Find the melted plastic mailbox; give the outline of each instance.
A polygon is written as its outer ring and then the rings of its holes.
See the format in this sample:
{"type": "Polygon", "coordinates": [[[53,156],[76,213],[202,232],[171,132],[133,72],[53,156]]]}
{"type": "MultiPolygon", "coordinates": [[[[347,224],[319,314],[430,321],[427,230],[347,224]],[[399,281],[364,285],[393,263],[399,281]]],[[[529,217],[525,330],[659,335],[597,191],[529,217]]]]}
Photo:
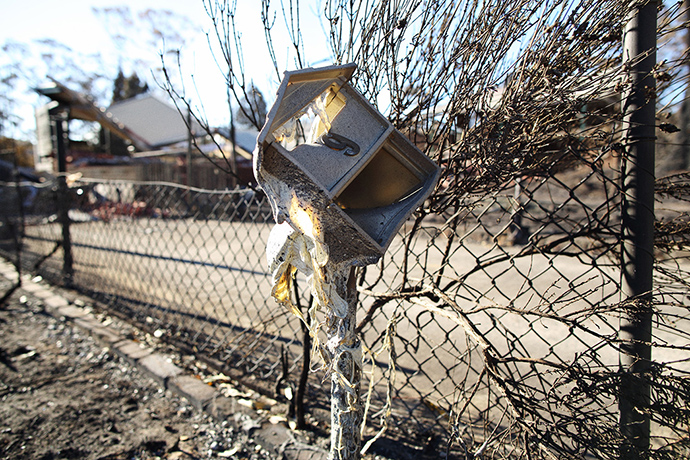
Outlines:
{"type": "Polygon", "coordinates": [[[362,265],[376,262],[385,251],[403,222],[426,198],[432,190],[438,177],[439,168],[396,129],[348,83],[356,66],[348,65],[285,72],[276,100],[258,137],[255,155],[255,175],[269,197],[277,223],[287,221],[298,230],[316,233],[328,249],[329,258],[337,263],[347,261],[362,265]],[[310,223],[304,223],[304,215],[309,216],[310,223]]]}

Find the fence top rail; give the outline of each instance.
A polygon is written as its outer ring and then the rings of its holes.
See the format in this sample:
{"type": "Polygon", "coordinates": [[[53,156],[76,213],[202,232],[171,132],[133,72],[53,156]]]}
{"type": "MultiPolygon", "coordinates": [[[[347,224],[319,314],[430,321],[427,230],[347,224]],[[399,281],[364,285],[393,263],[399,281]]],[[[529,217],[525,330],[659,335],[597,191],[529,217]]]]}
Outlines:
{"type": "MultiPolygon", "coordinates": [[[[193,187],[175,183],[162,181],[145,181],[123,180],[117,180],[90,178],[79,178],[73,182],[79,184],[110,184],[115,185],[120,184],[124,185],[147,186],[161,186],[186,190],[197,193],[214,194],[241,194],[249,191],[262,192],[261,188],[257,187],[255,191],[251,188],[238,186],[233,189],[220,189],[216,190],[193,187]]],[[[43,182],[38,182],[22,181],[18,182],[14,181],[0,181],[0,187],[33,186],[39,188],[45,188],[53,186],[56,178],[61,175],[56,176],[43,182]]],[[[71,174],[65,174],[66,177],[71,174]]]]}
{"type": "MultiPolygon", "coordinates": [[[[216,190],[199,188],[176,183],[161,181],[145,181],[123,180],[110,180],[86,178],[79,178],[76,182],[80,183],[121,184],[143,186],[162,186],[186,190],[198,193],[217,194],[240,193],[244,193],[248,191],[255,191],[250,188],[238,186],[234,189],[228,189],[216,190]]],[[[257,191],[262,191],[259,187],[257,191]]]]}

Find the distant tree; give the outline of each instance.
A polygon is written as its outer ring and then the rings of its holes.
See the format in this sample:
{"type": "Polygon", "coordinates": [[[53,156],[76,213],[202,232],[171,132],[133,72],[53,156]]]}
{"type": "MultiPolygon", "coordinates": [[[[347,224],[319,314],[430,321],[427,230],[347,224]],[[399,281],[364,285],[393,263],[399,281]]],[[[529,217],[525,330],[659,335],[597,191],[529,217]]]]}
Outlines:
{"type": "Polygon", "coordinates": [[[111,102],[117,102],[123,100],[128,98],[124,97],[125,77],[123,72],[121,68],[120,68],[116,77],[113,84],[113,92],[111,102]]]}
{"type": "MultiPolygon", "coordinates": [[[[155,80],[161,78],[159,61],[162,55],[171,54],[179,57],[179,52],[200,29],[188,18],[168,10],[147,9],[133,12],[128,6],[117,6],[113,7],[92,8],[93,14],[99,19],[119,52],[118,60],[120,64],[117,75],[113,81],[112,104],[151,91],[145,77],[150,76],[155,80]]],[[[102,129],[99,138],[101,149],[114,155],[129,155],[128,145],[117,136],[107,136],[102,129]]]]}
{"type": "Polygon", "coordinates": [[[147,93],[149,89],[147,82],[142,82],[136,72],[126,78],[121,68],[120,68],[113,84],[113,88],[112,103],[121,101],[132,98],[141,94],[147,93]]]}
{"type": "Polygon", "coordinates": [[[240,102],[239,107],[236,112],[236,120],[238,125],[248,127],[255,127],[259,130],[264,123],[267,112],[267,106],[263,94],[252,84],[250,89],[240,102]]]}

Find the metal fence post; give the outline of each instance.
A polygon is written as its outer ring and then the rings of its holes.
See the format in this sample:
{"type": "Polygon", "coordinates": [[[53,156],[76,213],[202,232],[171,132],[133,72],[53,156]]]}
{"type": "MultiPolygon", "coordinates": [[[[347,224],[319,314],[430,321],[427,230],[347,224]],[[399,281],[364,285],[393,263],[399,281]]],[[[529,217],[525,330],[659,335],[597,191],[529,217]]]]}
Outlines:
{"type": "Polygon", "coordinates": [[[58,217],[62,227],[63,269],[63,279],[66,285],[71,285],[73,277],[73,260],[71,244],[69,210],[71,201],[66,178],[66,147],[65,134],[63,124],[67,119],[65,110],[54,116],[57,155],[58,169],[58,184],[57,199],[58,217]]]}
{"type": "Polygon", "coordinates": [[[18,278],[17,285],[21,286],[22,264],[22,246],[25,229],[25,213],[21,185],[21,177],[19,172],[18,157],[18,152],[15,151],[14,163],[15,187],[17,195],[17,202],[19,215],[17,223],[14,227],[13,231],[15,248],[17,252],[16,257],[15,266],[18,278]]]}
{"type": "Polygon", "coordinates": [[[621,317],[620,328],[621,347],[620,352],[621,379],[619,399],[620,425],[622,437],[621,458],[630,459],[646,458],[650,437],[650,419],[646,409],[650,403],[650,386],[646,375],[651,367],[652,310],[654,223],[655,94],[655,79],[652,72],[656,62],[656,43],[657,1],[651,1],[645,4],[631,3],[631,8],[624,31],[623,62],[629,81],[622,101],[625,153],[622,183],[622,292],[629,306],[621,317]]]}

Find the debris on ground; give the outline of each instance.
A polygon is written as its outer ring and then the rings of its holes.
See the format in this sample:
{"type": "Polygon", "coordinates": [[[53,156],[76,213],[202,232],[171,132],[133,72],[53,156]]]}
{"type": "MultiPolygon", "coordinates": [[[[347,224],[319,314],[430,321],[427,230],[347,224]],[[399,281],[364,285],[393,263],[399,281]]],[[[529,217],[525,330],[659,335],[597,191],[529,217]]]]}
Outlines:
{"type": "MultiPolygon", "coordinates": [[[[40,300],[27,297],[19,288],[0,307],[0,459],[96,459],[100,460],[151,459],[204,459],[209,458],[264,459],[272,457],[251,438],[251,430],[236,429],[229,421],[219,422],[195,408],[186,400],[161,386],[72,324],[49,315],[40,300]]],[[[0,295],[10,290],[13,283],[0,276],[0,295]]]]}

